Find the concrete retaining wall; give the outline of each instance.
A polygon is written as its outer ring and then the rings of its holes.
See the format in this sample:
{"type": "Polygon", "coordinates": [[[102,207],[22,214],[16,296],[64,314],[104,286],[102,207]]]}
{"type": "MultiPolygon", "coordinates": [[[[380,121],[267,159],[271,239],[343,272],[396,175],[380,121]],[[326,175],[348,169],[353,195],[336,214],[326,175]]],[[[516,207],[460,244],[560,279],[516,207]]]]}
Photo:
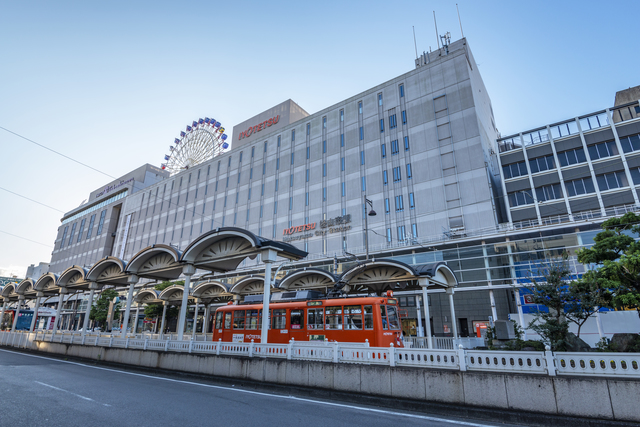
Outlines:
{"type": "Polygon", "coordinates": [[[41,342],[35,342],[34,349],[43,352],[115,363],[200,374],[330,390],[428,402],[432,402],[569,416],[575,416],[606,420],[631,421],[640,422],[640,406],[637,401],[640,394],[640,381],[627,379],[568,377],[553,377],[524,374],[467,372],[430,369],[324,363],[320,362],[205,355],[97,347],[41,342]]]}

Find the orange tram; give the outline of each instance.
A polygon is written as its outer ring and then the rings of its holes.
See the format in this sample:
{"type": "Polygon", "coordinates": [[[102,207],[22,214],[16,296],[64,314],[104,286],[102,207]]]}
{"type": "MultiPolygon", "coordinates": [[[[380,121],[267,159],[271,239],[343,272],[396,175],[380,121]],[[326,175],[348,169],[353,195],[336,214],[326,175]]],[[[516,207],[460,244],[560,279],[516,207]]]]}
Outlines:
{"type": "MultiPolygon", "coordinates": [[[[289,302],[273,302],[269,304],[269,312],[270,326],[268,336],[268,343],[288,343],[292,338],[296,341],[312,341],[363,342],[367,339],[371,347],[389,347],[392,342],[397,347],[402,347],[401,326],[397,300],[388,296],[381,297],[366,297],[323,299],[289,302]]],[[[234,342],[261,342],[262,312],[262,304],[254,304],[234,305],[230,304],[216,309],[213,337],[213,341],[234,342]]]]}

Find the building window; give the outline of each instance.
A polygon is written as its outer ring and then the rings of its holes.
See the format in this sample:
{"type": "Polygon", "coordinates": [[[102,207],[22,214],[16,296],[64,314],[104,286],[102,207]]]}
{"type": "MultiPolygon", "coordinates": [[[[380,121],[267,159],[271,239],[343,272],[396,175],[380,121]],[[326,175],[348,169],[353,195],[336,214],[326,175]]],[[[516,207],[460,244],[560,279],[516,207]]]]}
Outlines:
{"type": "Polygon", "coordinates": [[[290,187],[293,187],[294,177],[293,172],[290,176],[290,187]]]}
{"type": "Polygon", "coordinates": [[[310,158],[310,147],[307,147],[306,150],[306,159],[309,160],[310,158]]]}
{"type": "Polygon", "coordinates": [[[91,236],[92,230],[94,225],[95,219],[96,214],[93,214],[90,219],[90,221],[87,233],[86,239],[88,240],[91,236]]]}
{"type": "Polygon", "coordinates": [[[309,206],[309,194],[310,193],[306,192],[305,199],[305,205],[308,206],[309,206]]]}
{"type": "MultiPolygon", "coordinates": [[[[239,164],[242,163],[243,154],[242,150],[239,155],[239,164]]],[[[199,176],[198,177],[199,179],[199,176]]]]}
{"type": "Polygon", "coordinates": [[[624,171],[620,171],[616,172],[610,173],[596,176],[597,183],[600,191],[604,191],[622,187],[628,186],[628,182],[624,171]]]}
{"type": "Polygon", "coordinates": [[[309,182],[309,169],[306,169],[306,182],[309,182]]]}
{"type": "Polygon", "coordinates": [[[323,201],[326,201],[327,199],[327,191],[326,187],[323,187],[323,201]]]}
{"type": "Polygon", "coordinates": [[[396,212],[399,212],[404,210],[403,197],[404,196],[400,195],[395,197],[395,204],[396,212]]]}
{"type": "MultiPolygon", "coordinates": [[[[221,161],[219,161],[217,165],[217,172],[221,171],[220,170],[221,161]]],[[[173,185],[175,181],[173,182],[172,183],[172,191],[173,189],[173,185]]],[[[265,144],[265,152],[266,150],[266,142],[265,144]]]]}
{"type": "Polygon", "coordinates": [[[405,136],[404,139],[404,147],[405,151],[409,151],[409,141],[408,136],[405,136]]]}
{"type": "Polygon", "coordinates": [[[398,182],[401,181],[401,171],[400,167],[395,167],[394,166],[393,171],[394,182],[398,182]]]}
{"type": "Polygon", "coordinates": [[[640,150],[640,135],[636,134],[637,135],[633,135],[619,139],[624,152],[626,153],[640,150]]]}
{"type": "Polygon", "coordinates": [[[392,155],[394,155],[398,154],[399,150],[399,147],[398,140],[393,140],[392,142],[391,140],[391,145],[392,155]]]}
{"type": "Polygon", "coordinates": [[[414,197],[414,193],[412,192],[413,193],[409,193],[409,195],[410,209],[414,209],[415,205],[414,197]]]}
{"type": "MultiPolygon", "coordinates": [[[[256,146],[252,147],[251,152],[251,156],[253,159],[255,151],[255,147],[256,146]]],[[[207,175],[209,175],[209,171],[208,170],[207,175]]]]}
{"type": "Polygon", "coordinates": [[[381,92],[379,95],[378,93],[378,98],[379,106],[382,106],[383,104],[383,98],[381,92]]]}
{"type": "Polygon", "coordinates": [[[248,200],[252,199],[251,198],[251,192],[252,188],[250,187],[249,186],[248,193],[248,200]]]}
{"type": "Polygon", "coordinates": [[[261,196],[264,196],[264,184],[262,184],[261,187],[261,196]]]}
{"type": "Polygon", "coordinates": [[[64,230],[60,246],[61,249],[64,245],[64,244],[68,230],[68,226],[66,226],[64,230]]]}
{"type": "Polygon", "coordinates": [[[407,122],[406,111],[404,110],[402,110],[402,124],[406,124],[407,122]]]}
{"type": "Polygon", "coordinates": [[[399,85],[400,95],[400,97],[404,97],[404,87],[403,85],[399,85]]]}
{"type": "Polygon", "coordinates": [[[390,208],[389,199],[387,198],[385,198],[385,213],[388,214],[390,213],[390,208]]]}
{"type": "Polygon", "coordinates": [[[407,179],[411,179],[412,177],[411,165],[409,162],[406,166],[407,172],[407,179]]]}
{"type": "Polygon", "coordinates": [[[341,157],[341,171],[345,171],[345,158],[343,157],[341,157]]]}
{"type": "Polygon", "coordinates": [[[528,191],[516,191],[518,192],[509,193],[508,195],[510,206],[513,207],[531,204],[533,203],[533,198],[528,191]]]}
{"type": "Polygon", "coordinates": [[[72,243],[76,228],[77,224],[77,222],[72,225],[72,227],[71,232],[69,238],[69,245],[73,244],[72,243]]]}
{"type": "Polygon", "coordinates": [[[325,117],[323,117],[323,129],[326,129],[327,125],[327,118],[325,117]]]}
{"type": "Polygon", "coordinates": [[[261,205],[260,208],[260,212],[259,217],[262,218],[263,216],[263,205],[261,205]]]}
{"type": "Polygon", "coordinates": [[[273,191],[277,192],[279,187],[279,179],[276,179],[275,182],[275,190],[273,191]]]}
{"type": "Polygon", "coordinates": [[[344,134],[341,134],[340,137],[340,143],[341,147],[344,147],[344,134]]]}
{"type": "Polygon", "coordinates": [[[224,203],[223,207],[225,207],[226,209],[227,203],[227,196],[225,196],[224,199],[224,203]]]}
{"type": "Polygon", "coordinates": [[[326,177],[327,171],[326,163],[324,163],[323,166],[323,177],[326,177]]]}
{"type": "Polygon", "coordinates": [[[279,163],[279,158],[277,158],[276,161],[276,170],[279,170],[279,165],[280,161],[279,163]]]}
{"type": "Polygon", "coordinates": [[[365,156],[364,151],[360,151],[360,155],[361,165],[364,165],[365,163],[365,156]]]}
{"type": "Polygon", "coordinates": [[[86,220],[86,218],[85,218],[83,219],[82,219],[77,240],[77,243],[79,243],[81,239],[83,233],[86,220]]]}
{"type": "Polygon", "coordinates": [[[529,162],[531,170],[531,173],[535,173],[544,171],[555,168],[554,162],[553,155],[547,155],[549,156],[537,157],[539,158],[530,159],[529,162]]]}
{"type": "Polygon", "coordinates": [[[289,210],[292,210],[293,204],[293,199],[291,196],[289,199],[289,210]]]}
{"type": "Polygon", "coordinates": [[[527,174],[526,164],[523,160],[523,162],[515,163],[503,166],[503,170],[504,178],[507,179],[527,174]]]}
{"type": "Polygon", "coordinates": [[[296,153],[291,153],[291,165],[295,164],[294,163],[294,154],[296,153]]]}
{"type": "Polygon", "coordinates": [[[266,173],[266,163],[263,163],[263,175],[267,174],[266,173]]]}
{"type": "Polygon", "coordinates": [[[383,185],[387,185],[388,183],[388,177],[387,170],[384,170],[383,173],[383,185]]]}
{"type": "Polygon", "coordinates": [[[395,114],[389,116],[389,128],[392,129],[396,128],[397,127],[397,123],[396,116],[395,114]]]}
{"type": "Polygon", "coordinates": [[[277,214],[277,209],[278,203],[276,200],[274,203],[274,214],[277,214]]]}
{"type": "Polygon", "coordinates": [[[250,181],[253,177],[253,168],[250,168],[250,181]]]}
{"type": "Polygon", "coordinates": [[[640,184],[640,169],[638,168],[631,168],[630,171],[632,178],[633,182],[637,185],[640,184]]]}
{"type": "Polygon", "coordinates": [[[358,111],[360,115],[363,114],[363,107],[362,102],[359,102],[358,105],[358,111]]]}
{"type": "Polygon", "coordinates": [[[412,238],[417,238],[418,236],[417,229],[417,225],[418,224],[414,223],[412,225],[412,238]]]}
{"type": "Polygon", "coordinates": [[[231,161],[232,157],[230,156],[228,159],[228,168],[230,168],[231,161]]]}
{"type": "Polygon", "coordinates": [[[294,128],[291,132],[291,141],[294,142],[295,140],[295,130],[294,128]]]}
{"type": "Polygon", "coordinates": [[[588,178],[584,178],[570,181],[565,181],[565,186],[568,196],[570,197],[578,195],[586,194],[595,192],[594,184],[592,180],[589,176],[588,178]]]}
{"type": "Polygon", "coordinates": [[[310,124],[308,122],[306,129],[306,133],[308,137],[310,134],[310,124]]]}
{"type": "Polygon", "coordinates": [[[386,156],[386,144],[383,143],[381,147],[381,150],[382,158],[385,158],[386,156]]]}
{"type": "Polygon", "coordinates": [[[397,231],[398,229],[398,240],[400,241],[404,241],[405,239],[406,234],[405,233],[405,227],[403,224],[402,226],[398,226],[397,231]]]}
{"type": "Polygon", "coordinates": [[[381,133],[384,132],[384,119],[380,119],[380,131],[381,133]]]}
{"type": "Polygon", "coordinates": [[[536,193],[536,197],[538,202],[545,202],[543,201],[558,199],[563,197],[561,187],[559,183],[535,188],[536,193]]]}
{"type": "Polygon", "coordinates": [[[344,120],[344,110],[340,110],[340,121],[343,122],[344,120]]]}
{"type": "Polygon", "coordinates": [[[325,141],[324,139],[323,144],[323,154],[326,153],[327,149],[326,139],[325,141]]]}
{"type": "Polygon", "coordinates": [[[392,236],[391,229],[389,228],[387,228],[387,232],[386,233],[387,237],[387,241],[389,244],[392,240],[392,236]]]}
{"type": "MultiPolygon", "coordinates": [[[[238,172],[238,179],[237,183],[239,184],[241,180],[241,172],[238,172]]],[[[197,195],[196,196],[197,198],[197,195]]]]}
{"type": "Polygon", "coordinates": [[[362,191],[366,191],[366,177],[362,177],[362,191]]]}
{"type": "Polygon", "coordinates": [[[265,142],[264,145],[264,151],[266,154],[267,150],[267,142],[265,142]]]}
{"type": "Polygon", "coordinates": [[[616,146],[615,141],[609,141],[598,144],[592,145],[588,147],[589,154],[592,161],[607,157],[613,156],[619,154],[616,146]]]}
{"type": "MultiPolygon", "coordinates": [[[[226,188],[228,188],[229,182],[229,176],[227,176],[226,181],[226,188]]],[[[187,194],[188,196],[188,193],[187,194]]]]}
{"type": "Polygon", "coordinates": [[[346,187],[344,182],[342,182],[341,185],[341,191],[342,197],[345,197],[346,195],[346,187]]]}
{"type": "Polygon", "coordinates": [[[363,129],[362,125],[359,129],[359,136],[360,138],[358,139],[363,140],[364,138],[363,129]]]}

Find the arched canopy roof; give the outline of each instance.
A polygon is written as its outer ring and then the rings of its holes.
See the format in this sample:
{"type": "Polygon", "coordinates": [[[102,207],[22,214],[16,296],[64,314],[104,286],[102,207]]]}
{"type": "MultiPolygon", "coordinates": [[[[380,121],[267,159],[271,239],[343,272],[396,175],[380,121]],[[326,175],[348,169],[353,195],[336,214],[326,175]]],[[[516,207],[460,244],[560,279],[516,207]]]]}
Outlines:
{"type": "Polygon", "coordinates": [[[313,289],[323,289],[334,286],[337,281],[337,276],[328,271],[316,268],[305,268],[290,272],[282,279],[278,282],[278,287],[284,290],[313,289]]]}
{"type": "Polygon", "coordinates": [[[261,275],[253,275],[244,278],[235,283],[230,290],[232,294],[242,295],[246,295],[261,294],[264,292],[264,284],[265,278],[261,275]]]}
{"type": "Polygon", "coordinates": [[[25,295],[25,297],[28,293],[32,293],[35,294],[34,289],[35,284],[33,280],[29,278],[23,280],[17,285],[16,289],[16,293],[19,295],[25,295]]]}
{"type": "Polygon", "coordinates": [[[12,302],[12,301],[16,301],[20,298],[16,291],[17,285],[18,284],[12,283],[5,285],[0,293],[0,297],[1,296],[3,301],[12,302]]]}
{"type": "Polygon", "coordinates": [[[111,256],[107,256],[94,264],[88,272],[86,276],[86,282],[96,282],[101,287],[107,285],[126,285],[129,276],[125,273],[126,269],[126,263],[119,258],[111,256]]]}
{"type": "Polygon", "coordinates": [[[170,246],[162,244],[155,244],[139,251],[129,262],[126,267],[126,273],[156,280],[173,280],[177,278],[182,274],[183,266],[179,261],[181,256],[181,252],[170,246]]]}
{"type": "Polygon", "coordinates": [[[78,289],[88,289],[89,283],[85,279],[87,271],[82,267],[75,265],[68,268],[60,275],[56,284],[59,288],[78,289]]]}
{"type": "Polygon", "coordinates": [[[158,304],[162,303],[159,296],[159,292],[154,289],[142,289],[135,295],[134,300],[137,304],[158,304]]]}
{"type": "Polygon", "coordinates": [[[419,265],[414,267],[398,261],[387,259],[378,259],[361,263],[344,272],[340,277],[340,282],[349,290],[374,292],[379,295],[388,290],[412,288],[419,288],[418,278],[425,277],[429,279],[430,287],[448,288],[457,286],[457,280],[449,267],[443,262],[419,265]]]}
{"type": "Polygon", "coordinates": [[[183,296],[184,290],[183,286],[174,285],[166,288],[159,294],[159,299],[167,302],[173,305],[181,305],[183,296]]]}
{"type": "Polygon", "coordinates": [[[294,260],[298,260],[307,256],[306,252],[302,251],[291,245],[286,243],[265,239],[241,228],[231,227],[222,227],[203,234],[191,243],[185,250],[180,261],[185,263],[192,264],[197,268],[211,271],[224,272],[235,270],[246,257],[253,259],[261,252],[266,249],[272,249],[277,252],[278,256],[294,260]]]}
{"type": "Polygon", "coordinates": [[[35,284],[35,290],[38,291],[43,292],[45,296],[50,296],[57,295],[59,289],[57,286],[58,276],[53,273],[46,273],[37,280],[35,284]]]}
{"type": "Polygon", "coordinates": [[[192,292],[193,297],[204,300],[211,300],[215,299],[224,298],[228,299],[232,296],[227,285],[221,282],[217,281],[209,281],[197,284],[193,289],[192,292]]]}

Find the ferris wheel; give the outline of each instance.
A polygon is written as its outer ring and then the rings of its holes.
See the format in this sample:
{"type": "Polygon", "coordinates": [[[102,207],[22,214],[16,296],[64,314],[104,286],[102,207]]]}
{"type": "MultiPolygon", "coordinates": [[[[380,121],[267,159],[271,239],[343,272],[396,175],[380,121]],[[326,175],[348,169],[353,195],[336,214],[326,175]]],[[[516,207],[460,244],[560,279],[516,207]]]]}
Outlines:
{"type": "Polygon", "coordinates": [[[180,131],[180,138],[175,138],[174,145],[169,146],[170,154],[164,156],[165,163],[161,163],[161,168],[168,171],[173,175],[191,167],[195,166],[223,153],[229,147],[224,127],[214,119],[205,118],[201,118],[197,121],[193,121],[192,125],[186,127],[186,131],[180,131]]]}

